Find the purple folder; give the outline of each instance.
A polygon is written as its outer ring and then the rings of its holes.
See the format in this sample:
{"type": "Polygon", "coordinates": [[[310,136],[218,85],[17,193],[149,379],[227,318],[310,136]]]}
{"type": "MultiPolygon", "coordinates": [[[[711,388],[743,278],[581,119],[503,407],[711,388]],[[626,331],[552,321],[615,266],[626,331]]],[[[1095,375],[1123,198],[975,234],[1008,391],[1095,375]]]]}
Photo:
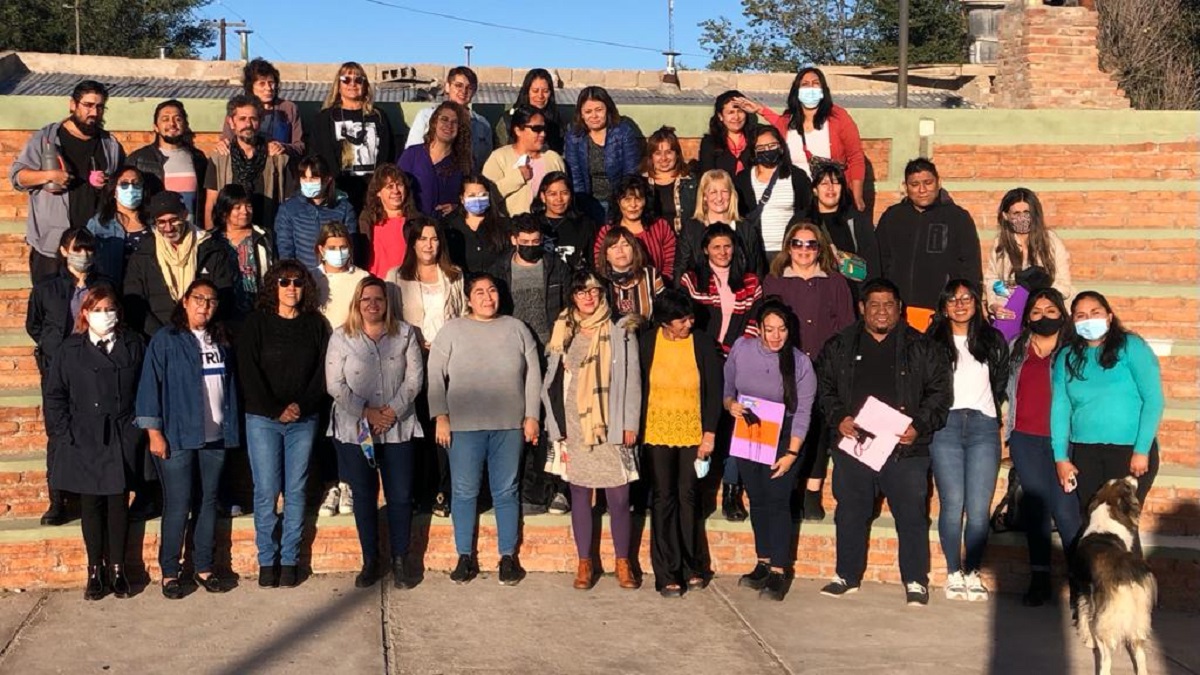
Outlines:
{"type": "Polygon", "coordinates": [[[1016,316],[1011,319],[997,319],[993,320],[993,326],[1001,332],[1007,341],[1011,341],[1019,335],[1021,328],[1021,320],[1029,295],[1028,290],[1021,286],[1017,286],[1012,289],[1004,308],[1013,312],[1016,316]]]}

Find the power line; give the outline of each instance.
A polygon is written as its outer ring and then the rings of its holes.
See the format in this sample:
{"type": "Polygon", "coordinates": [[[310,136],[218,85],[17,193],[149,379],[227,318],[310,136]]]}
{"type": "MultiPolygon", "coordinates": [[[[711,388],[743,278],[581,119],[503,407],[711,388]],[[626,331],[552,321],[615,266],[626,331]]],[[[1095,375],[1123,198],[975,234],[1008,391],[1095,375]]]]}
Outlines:
{"type": "MultiPolygon", "coordinates": [[[[268,47],[279,59],[286,60],[286,57],[268,41],[262,31],[257,30],[258,40],[268,47]]],[[[227,9],[236,16],[246,23],[251,23],[245,16],[240,14],[238,11],[221,0],[217,0],[217,4],[227,9]]]]}
{"type": "MultiPolygon", "coordinates": [[[[377,5],[458,22],[511,31],[572,41],[650,52],[661,55],[662,50],[657,48],[582,37],[501,24],[493,22],[467,18],[378,0],[365,0],[365,2],[377,5]]],[[[683,55],[701,57],[705,55],[693,53],[683,53],[683,55]]]]}

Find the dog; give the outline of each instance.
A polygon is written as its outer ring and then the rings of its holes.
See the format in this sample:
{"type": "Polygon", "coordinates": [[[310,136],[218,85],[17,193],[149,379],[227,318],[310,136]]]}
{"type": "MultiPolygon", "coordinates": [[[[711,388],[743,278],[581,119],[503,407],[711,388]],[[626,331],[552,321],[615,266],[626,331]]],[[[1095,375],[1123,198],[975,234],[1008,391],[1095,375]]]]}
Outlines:
{"type": "Polygon", "coordinates": [[[1072,566],[1073,583],[1078,594],[1076,602],[1076,627],[1085,645],[1098,653],[1100,675],[1110,675],[1114,650],[1123,645],[1133,660],[1134,672],[1139,675],[1147,674],[1145,646],[1151,635],[1151,614],[1157,598],[1157,584],[1154,576],[1139,551],[1134,550],[1141,507],[1136,494],[1137,479],[1130,477],[1108,480],[1089,503],[1087,524],[1075,549],[1072,566]]]}

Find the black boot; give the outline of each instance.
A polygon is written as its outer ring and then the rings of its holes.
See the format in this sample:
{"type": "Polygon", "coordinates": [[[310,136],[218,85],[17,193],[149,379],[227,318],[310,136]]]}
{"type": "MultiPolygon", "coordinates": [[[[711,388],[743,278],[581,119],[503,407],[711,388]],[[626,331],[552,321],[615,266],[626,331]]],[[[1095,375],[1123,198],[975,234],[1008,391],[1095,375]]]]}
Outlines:
{"type": "Polygon", "coordinates": [[[361,569],[355,578],[355,588],[368,588],[374,585],[378,581],[380,577],[378,561],[373,558],[365,560],[361,569]]]}
{"type": "Polygon", "coordinates": [[[822,493],[819,491],[806,490],[804,494],[803,515],[803,520],[808,521],[822,521],[826,514],[822,504],[822,493]]]}
{"type": "Polygon", "coordinates": [[[100,600],[104,597],[106,590],[106,586],[104,578],[104,568],[100,565],[88,565],[88,578],[85,590],[85,600],[92,601],[100,600]]]}
{"type": "Polygon", "coordinates": [[[412,588],[411,576],[405,558],[402,556],[393,557],[392,566],[392,573],[393,587],[400,590],[406,590],[412,588]]]}
{"type": "Polygon", "coordinates": [[[1029,588],[1022,598],[1022,605],[1029,607],[1039,607],[1043,605],[1051,599],[1052,594],[1050,574],[1048,571],[1033,571],[1029,588]]]}
{"type": "Polygon", "coordinates": [[[48,510],[43,514],[40,520],[40,524],[44,526],[61,526],[67,522],[67,516],[64,496],[62,492],[57,490],[50,490],[50,502],[48,510]]]}
{"type": "Polygon", "coordinates": [[[743,485],[737,484],[731,487],[731,498],[733,502],[734,512],[734,520],[738,522],[744,521],[748,518],[748,514],[743,497],[744,493],[743,485]]]}
{"type": "Polygon", "coordinates": [[[735,522],[740,522],[745,520],[748,515],[742,502],[742,488],[737,485],[726,484],[723,484],[722,506],[723,514],[728,521],[735,522]]]}
{"type": "Polygon", "coordinates": [[[127,577],[124,572],[124,565],[115,564],[109,565],[109,578],[110,586],[115,596],[120,599],[125,599],[129,597],[131,593],[131,588],[127,577]]]}

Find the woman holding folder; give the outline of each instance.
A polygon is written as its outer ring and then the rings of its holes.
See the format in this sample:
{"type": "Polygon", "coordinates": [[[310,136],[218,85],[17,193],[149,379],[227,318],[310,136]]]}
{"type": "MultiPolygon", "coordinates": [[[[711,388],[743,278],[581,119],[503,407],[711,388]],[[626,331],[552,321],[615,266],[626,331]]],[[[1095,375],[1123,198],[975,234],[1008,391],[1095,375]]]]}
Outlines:
{"type": "Polygon", "coordinates": [[[739,456],[737,460],[741,477],[754,507],[750,513],[758,561],[753,571],[741,577],[739,585],[760,591],[760,596],[777,601],[783,599],[791,560],[792,519],[790,509],[790,495],[796,481],[796,464],[801,445],[807,433],[817,385],[811,361],[795,346],[799,335],[798,320],[790,308],[776,299],[767,299],[757,314],[759,337],[742,337],[734,345],[724,366],[724,406],[735,419],[737,426],[731,452],[737,453],[739,430],[748,429],[751,435],[768,435],[772,422],[754,412],[754,402],[783,403],[782,419],[777,422],[778,442],[772,463],[762,463],[739,456]]]}

